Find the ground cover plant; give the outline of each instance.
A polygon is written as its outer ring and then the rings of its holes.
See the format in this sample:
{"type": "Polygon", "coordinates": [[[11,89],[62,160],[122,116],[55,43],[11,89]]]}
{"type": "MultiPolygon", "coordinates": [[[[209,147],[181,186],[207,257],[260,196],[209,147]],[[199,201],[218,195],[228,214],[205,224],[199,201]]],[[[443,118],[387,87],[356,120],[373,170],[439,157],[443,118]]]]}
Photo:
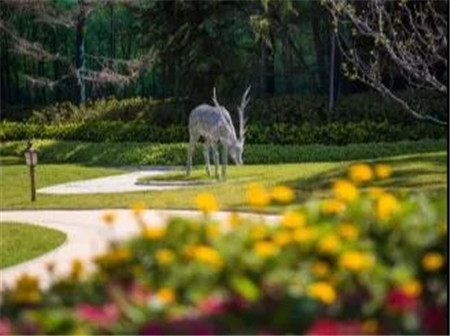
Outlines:
{"type": "MultiPolygon", "coordinates": [[[[140,234],[128,242],[120,244],[112,240],[109,250],[95,258],[96,272],[86,275],[85,266],[80,260],[73,260],[71,273],[67,277],[57,278],[49,290],[41,291],[36,277],[24,275],[2,295],[3,309],[2,330],[11,334],[198,334],[401,334],[445,334],[447,326],[447,203],[442,194],[409,193],[397,196],[382,188],[370,185],[372,180],[382,182],[392,174],[392,167],[385,164],[359,164],[352,164],[342,177],[332,181],[330,197],[323,199],[311,199],[302,205],[292,204],[295,193],[290,187],[278,186],[268,189],[257,183],[249,183],[245,193],[246,203],[256,212],[263,211],[271,202],[281,205],[283,209],[277,223],[269,223],[262,216],[257,220],[245,220],[232,212],[227,223],[221,226],[210,216],[220,205],[215,193],[203,192],[196,196],[196,205],[203,213],[202,219],[171,218],[165,227],[156,227],[144,221],[140,214],[148,205],[141,201],[132,207],[140,234]]],[[[115,212],[107,212],[104,217],[106,231],[114,232],[115,212]]],[[[49,265],[48,273],[54,272],[54,266],[49,265]]]]}
{"type": "Polygon", "coordinates": [[[41,226],[12,222],[0,222],[0,269],[20,263],[39,256],[61,245],[66,239],[66,235],[59,231],[41,226]]]}
{"type": "MultiPolygon", "coordinates": [[[[296,191],[296,199],[300,202],[311,197],[326,197],[329,181],[341,175],[352,160],[334,162],[309,162],[293,164],[229,166],[230,177],[228,181],[175,190],[107,194],[61,195],[38,194],[36,202],[30,202],[28,169],[24,164],[22,158],[10,157],[1,157],[1,167],[3,189],[1,203],[2,209],[53,208],[126,208],[140,200],[147,202],[154,208],[195,208],[195,195],[199,192],[209,190],[215,192],[218,196],[223,208],[228,209],[236,208],[247,209],[245,203],[245,183],[251,181],[260,183],[268,188],[276,184],[287,184],[296,191]]],[[[446,189],[447,177],[446,165],[447,153],[437,152],[378,158],[378,162],[390,163],[396,170],[396,174],[385,180],[376,183],[397,193],[420,190],[426,192],[433,192],[446,189]]],[[[39,188],[67,182],[130,172],[124,169],[67,164],[48,164],[40,163],[37,168],[37,187],[39,188]]],[[[203,166],[199,166],[192,175],[201,179],[214,180],[206,177],[203,166]]],[[[168,180],[175,174],[177,179],[184,175],[181,173],[169,173],[168,180]]]]}

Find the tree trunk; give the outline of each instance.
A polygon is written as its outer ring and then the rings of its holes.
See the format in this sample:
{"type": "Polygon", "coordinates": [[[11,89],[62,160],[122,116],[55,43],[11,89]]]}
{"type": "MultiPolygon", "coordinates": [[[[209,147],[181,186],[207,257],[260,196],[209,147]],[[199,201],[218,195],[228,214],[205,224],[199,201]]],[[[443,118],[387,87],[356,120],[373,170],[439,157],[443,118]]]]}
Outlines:
{"type": "MultiPolygon", "coordinates": [[[[310,20],[311,24],[312,34],[314,45],[316,57],[317,72],[318,86],[320,92],[325,92],[326,82],[327,84],[327,68],[325,62],[324,56],[326,52],[320,36],[320,20],[318,16],[314,15],[310,20]]],[[[313,4],[314,6],[317,4],[313,4]]]]}
{"type": "Polygon", "coordinates": [[[79,92],[78,91],[77,103],[80,104],[86,102],[86,84],[83,78],[82,74],[84,70],[85,66],[85,61],[84,38],[86,18],[86,7],[85,0],[78,0],[79,8],[79,12],[76,25],[76,43],[75,48],[76,52],[75,59],[75,63],[78,74],[78,80],[77,84],[79,92]]]}
{"type": "Polygon", "coordinates": [[[328,121],[330,121],[332,112],[334,108],[335,98],[335,69],[336,47],[336,37],[334,33],[334,31],[331,35],[330,61],[330,66],[329,87],[329,94],[328,115],[328,121]]]}

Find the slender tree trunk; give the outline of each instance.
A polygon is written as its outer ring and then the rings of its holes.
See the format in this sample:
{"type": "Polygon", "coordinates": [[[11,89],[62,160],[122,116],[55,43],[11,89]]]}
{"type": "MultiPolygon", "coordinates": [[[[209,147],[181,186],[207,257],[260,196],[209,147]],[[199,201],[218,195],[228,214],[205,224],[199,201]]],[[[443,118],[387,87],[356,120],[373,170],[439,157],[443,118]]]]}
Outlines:
{"type": "Polygon", "coordinates": [[[77,84],[79,92],[78,91],[77,103],[80,104],[86,102],[86,84],[83,78],[82,73],[85,67],[85,61],[84,38],[86,18],[86,7],[85,0],[78,0],[79,12],[76,25],[76,44],[75,48],[76,52],[75,59],[75,64],[79,75],[77,84]]]}
{"type": "Polygon", "coordinates": [[[334,33],[335,32],[332,32],[331,37],[330,59],[330,66],[329,87],[329,94],[328,115],[328,120],[332,119],[331,118],[331,115],[334,108],[335,98],[335,69],[336,47],[336,37],[334,33]]]}
{"type": "MultiPolygon", "coordinates": [[[[320,36],[320,20],[318,15],[314,15],[309,22],[311,22],[312,36],[314,44],[316,57],[317,72],[318,86],[320,91],[325,93],[326,82],[327,84],[327,69],[326,64],[324,59],[325,49],[320,36]]],[[[312,5],[317,6],[313,3],[312,5]]]]}

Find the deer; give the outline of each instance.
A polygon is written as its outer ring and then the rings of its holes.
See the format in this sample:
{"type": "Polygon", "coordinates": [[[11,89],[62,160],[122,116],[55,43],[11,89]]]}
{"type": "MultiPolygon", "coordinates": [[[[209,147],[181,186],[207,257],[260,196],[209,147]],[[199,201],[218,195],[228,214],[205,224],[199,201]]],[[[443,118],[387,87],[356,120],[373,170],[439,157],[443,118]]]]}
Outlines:
{"type": "Polygon", "coordinates": [[[213,90],[213,95],[212,99],[214,106],[207,104],[202,104],[196,107],[190,112],[189,121],[189,142],[187,154],[187,165],[186,170],[187,176],[190,176],[192,168],[192,158],[196,143],[202,136],[204,139],[204,157],[207,175],[211,176],[210,159],[210,149],[212,150],[215,167],[215,176],[217,180],[226,179],[228,160],[229,154],[236,165],[242,165],[243,161],[242,156],[244,148],[246,125],[246,120],[244,117],[244,111],[250,100],[248,97],[251,87],[250,85],[244,93],[240,104],[237,109],[239,122],[239,137],[238,137],[229,112],[224,106],[220,105],[217,99],[215,87],[213,90]],[[219,172],[220,158],[218,145],[222,144],[222,168],[221,175],[219,172]]]}

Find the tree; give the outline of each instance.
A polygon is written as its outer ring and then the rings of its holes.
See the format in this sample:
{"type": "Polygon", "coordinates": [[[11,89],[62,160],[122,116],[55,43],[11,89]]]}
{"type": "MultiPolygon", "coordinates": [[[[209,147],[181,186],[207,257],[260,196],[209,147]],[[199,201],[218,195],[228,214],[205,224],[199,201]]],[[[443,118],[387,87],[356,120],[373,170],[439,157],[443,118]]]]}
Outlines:
{"type": "Polygon", "coordinates": [[[150,65],[156,56],[151,51],[139,59],[120,59],[86,53],[85,46],[86,24],[91,14],[99,8],[110,5],[109,1],[78,0],[76,3],[68,1],[54,2],[40,2],[12,1],[2,5],[12,7],[12,12],[19,12],[22,16],[26,13],[36,24],[46,26],[52,29],[63,29],[67,35],[74,31],[75,35],[73,53],[63,53],[47,50],[40,40],[22,37],[13,24],[2,17],[0,21],[0,29],[11,40],[13,52],[33,58],[38,64],[52,62],[57,63],[65,69],[64,74],[53,78],[42,76],[37,77],[30,74],[22,74],[23,78],[33,87],[42,87],[53,89],[68,81],[75,81],[77,90],[77,102],[82,103],[86,101],[86,81],[95,86],[103,86],[110,85],[125,86],[130,84],[137,79],[144,67],[150,65]],[[87,60],[96,65],[86,66],[87,60]]]}
{"type": "Polygon", "coordinates": [[[448,62],[448,42],[446,33],[448,29],[448,15],[445,2],[435,1],[390,1],[384,0],[362,1],[340,0],[323,0],[323,3],[332,15],[332,22],[338,37],[337,42],[344,58],[343,71],[351,79],[358,80],[368,85],[382,94],[398,103],[412,116],[417,119],[445,125],[446,121],[421,111],[411,103],[401,98],[392,88],[399,84],[411,88],[428,90],[438,93],[445,100],[448,96],[448,80],[447,76],[448,62]]]}

